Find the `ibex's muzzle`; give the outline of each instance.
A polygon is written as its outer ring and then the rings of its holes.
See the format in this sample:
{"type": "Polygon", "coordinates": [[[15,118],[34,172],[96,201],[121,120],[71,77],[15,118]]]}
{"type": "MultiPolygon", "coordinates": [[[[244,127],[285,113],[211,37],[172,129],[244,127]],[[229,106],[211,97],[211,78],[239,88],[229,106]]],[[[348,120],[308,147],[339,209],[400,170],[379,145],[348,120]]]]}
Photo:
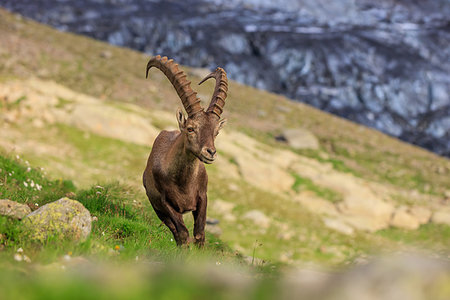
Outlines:
{"type": "Polygon", "coordinates": [[[202,151],[201,152],[201,160],[205,163],[209,164],[213,162],[216,158],[217,157],[216,150],[215,148],[203,147],[202,151]]]}

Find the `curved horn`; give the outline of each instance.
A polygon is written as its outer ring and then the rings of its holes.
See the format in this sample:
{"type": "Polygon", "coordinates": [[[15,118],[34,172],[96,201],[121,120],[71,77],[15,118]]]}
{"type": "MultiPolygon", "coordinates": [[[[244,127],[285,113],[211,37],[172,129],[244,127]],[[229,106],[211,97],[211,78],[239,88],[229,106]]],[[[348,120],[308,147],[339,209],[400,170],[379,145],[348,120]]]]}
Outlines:
{"type": "Polygon", "coordinates": [[[213,78],[216,80],[216,84],[214,92],[209,106],[206,112],[211,112],[217,115],[219,118],[223,111],[223,108],[225,104],[225,100],[227,96],[228,86],[227,76],[225,70],[219,67],[215,71],[206,76],[199,84],[199,85],[211,78],[213,78]]]}
{"type": "Polygon", "coordinates": [[[159,55],[150,59],[147,65],[146,74],[146,78],[148,77],[148,73],[151,67],[155,67],[161,70],[166,76],[172,84],[181,100],[184,107],[189,117],[191,117],[197,113],[203,110],[200,104],[200,100],[197,96],[197,94],[190,86],[191,82],[186,79],[186,75],[183,71],[178,68],[178,64],[174,63],[173,59],[168,59],[166,56],[162,57],[159,55]]]}

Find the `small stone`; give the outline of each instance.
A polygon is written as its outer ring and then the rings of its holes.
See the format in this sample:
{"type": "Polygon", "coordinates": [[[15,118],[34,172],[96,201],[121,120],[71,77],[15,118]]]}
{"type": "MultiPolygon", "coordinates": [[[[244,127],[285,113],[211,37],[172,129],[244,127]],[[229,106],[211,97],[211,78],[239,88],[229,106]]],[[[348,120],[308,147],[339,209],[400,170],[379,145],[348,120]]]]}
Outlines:
{"type": "Polygon", "coordinates": [[[219,224],[219,220],[218,219],[210,218],[208,217],[206,220],[206,224],[211,225],[215,225],[219,224]]]}
{"type": "Polygon", "coordinates": [[[258,210],[252,210],[244,214],[243,218],[251,221],[256,225],[261,227],[262,228],[267,229],[270,225],[270,218],[268,217],[262,212],[258,210]]]}
{"type": "Polygon", "coordinates": [[[24,231],[32,239],[44,242],[50,237],[54,236],[58,238],[71,239],[77,241],[82,241],[86,239],[90,233],[91,229],[91,216],[89,212],[80,202],[66,198],[59,199],[61,200],[46,204],[27,216],[23,219],[24,231]]]}
{"type": "Polygon", "coordinates": [[[338,219],[330,218],[324,218],[323,220],[326,227],[346,235],[351,235],[354,233],[354,229],[348,225],[344,222],[338,219]]]}
{"type": "Polygon", "coordinates": [[[277,136],[275,139],[278,141],[287,143],[291,147],[295,149],[314,149],[314,150],[319,148],[319,142],[316,136],[308,130],[301,128],[295,129],[288,129],[283,131],[281,135],[277,136]]]}
{"type": "Polygon", "coordinates": [[[413,230],[417,229],[420,225],[419,221],[413,215],[409,213],[407,207],[400,207],[395,210],[392,218],[390,222],[390,225],[395,227],[413,230]]]}
{"type": "Polygon", "coordinates": [[[19,220],[23,218],[30,213],[31,213],[31,210],[27,205],[18,203],[7,199],[2,199],[4,200],[0,200],[0,215],[7,216],[8,216],[15,219],[19,219],[19,220]]]}
{"type": "Polygon", "coordinates": [[[105,50],[100,53],[100,57],[107,59],[108,59],[112,58],[113,55],[112,55],[111,51],[107,50],[105,50]]]}
{"type": "Polygon", "coordinates": [[[429,222],[432,214],[431,210],[427,208],[419,206],[414,206],[409,209],[409,213],[415,217],[418,221],[421,224],[425,224],[429,222]]]}
{"type": "Polygon", "coordinates": [[[435,223],[436,224],[445,224],[450,226],[450,211],[445,211],[445,210],[443,211],[438,211],[434,212],[431,218],[431,222],[435,223]]]}
{"type": "Polygon", "coordinates": [[[444,193],[444,195],[446,198],[450,198],[450,190],[446,190],[444,193]]]}

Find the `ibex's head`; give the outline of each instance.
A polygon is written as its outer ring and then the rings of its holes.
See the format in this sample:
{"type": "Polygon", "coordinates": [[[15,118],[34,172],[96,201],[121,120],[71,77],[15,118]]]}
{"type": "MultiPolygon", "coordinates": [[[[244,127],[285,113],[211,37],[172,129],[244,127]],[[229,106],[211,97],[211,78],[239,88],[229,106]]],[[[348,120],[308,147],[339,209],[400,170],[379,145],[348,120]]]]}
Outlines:
{"type": "Polygon", "coordinates": [[[150,67],[158,67],[168,78],[176,90],[188,115],[187,119],[179,109],[177,112],[177,118],[181,132],[186,138],[186,144],[187,150],[191,152],[202,161],[209,164],[213,162],[217,156],[214,141],[217,135],[226,122],[226,119],[220,121],[220,116],[223,110],[227,94],[228,86],[226,74],[222,68],[218,68],[213,72],[204,78],[199,84],[211,78],[216,79],[216,86],[209,106],[206,111],[200,106],[200,100],[190,86],[190,81],[188,81],[183,71],[179,69],[177,64],[165,57],[156,56],[149,60],[147,67],[147,77],[150,67]]]}
{"type": "Polygon", "coordinates": [[[214,113],[201,111],[193,116],[186,119],[180,108],[177,112],[177,119],[181,133],[185,135],[186,139],[186,148],[190,151],[202,161],[208,164],[212,163],[217,157],[214,141],[217,135],[226,122],[226,119],[220,120],[214,113]]]}

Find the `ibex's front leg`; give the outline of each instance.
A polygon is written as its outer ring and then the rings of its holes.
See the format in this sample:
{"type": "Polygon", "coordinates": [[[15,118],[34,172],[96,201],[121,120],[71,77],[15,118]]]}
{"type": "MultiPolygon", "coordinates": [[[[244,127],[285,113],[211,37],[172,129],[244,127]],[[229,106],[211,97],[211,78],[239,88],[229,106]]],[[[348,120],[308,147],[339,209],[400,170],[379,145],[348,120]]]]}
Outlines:
{"type": "Polygon", "coordinates": [[[200,196],[197,203],[197,207],[195,211],[193,211],[194,223],[194,229],[193,233],[196,246],[202,247],[204,246],[205,238],[205,225],[206,221],[207,203],[207,197],[206,192],[204,195],[200,196]]]}
{"type": "Polygon", "coordinates": [[[174,210],[172,206],[168,202],[163,194],[161,197],[161,203],[164,209],[164,214],[167,218],[163,222],[168,226],[172,233],[178,246],[184,245],[188,243],[189,233],[184,223],[182,214],[181,214],[174,210]]]}

